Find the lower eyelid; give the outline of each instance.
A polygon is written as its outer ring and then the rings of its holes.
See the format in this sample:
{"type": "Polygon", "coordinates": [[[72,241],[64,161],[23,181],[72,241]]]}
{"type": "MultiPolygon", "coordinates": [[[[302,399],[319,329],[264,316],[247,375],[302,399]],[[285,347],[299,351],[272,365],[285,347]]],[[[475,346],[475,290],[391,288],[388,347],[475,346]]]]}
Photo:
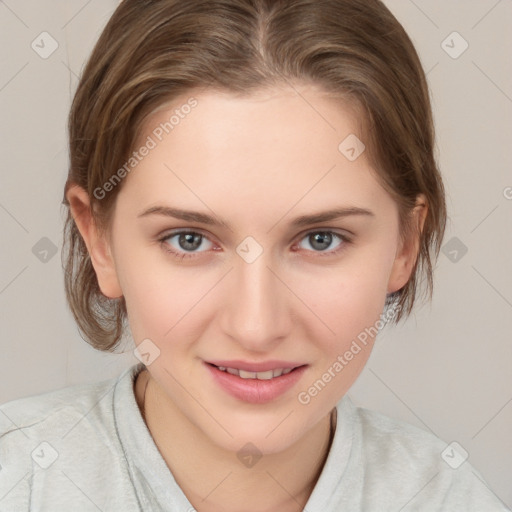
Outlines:
{"type": "MultiPolygon", "coordinates": [[[[158,238],[158,240],[161,244],[167,246],[163,249],[168,252],[177,255],[178,257],[185,256],[195,257],[193,255],[201,254],[209,252],[209,250],[201,251],[188,251],[176,249],[167,241],[182,234],[192,234],[201,236],[202,240],[206,240],[213,245],[213,251],[217,250],[213,241],[203,233],[195,231],[182,230],[180,231],[168,233],[158,238]]],[[[305,251],[313,254],[324,255],[332,255],[342,250],[344,246],[351,243],[351,239],[347,236],[337,232],[328,230],[312,230],[300,236],[294,246],[297,246],[301,241],[314,234],[321,233],[328,233],[339,239],[340,242],[336,248],[323,251],[318,251],[307,249],[305,251]]]]}

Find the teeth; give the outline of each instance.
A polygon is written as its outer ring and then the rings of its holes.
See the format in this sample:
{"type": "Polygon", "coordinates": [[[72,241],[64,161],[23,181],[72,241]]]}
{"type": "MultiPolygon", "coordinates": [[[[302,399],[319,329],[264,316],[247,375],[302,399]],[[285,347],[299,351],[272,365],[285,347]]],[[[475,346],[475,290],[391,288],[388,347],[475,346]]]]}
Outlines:
{"type": "Polygon", "coordinates": [[[278,369],[270,370],[262,372],[253,372],[232,368],[228,368],[220,366],[219,365],[218,369],[237,376],[244,379],[248,379],[269,380],[276,377],[290,373],[292,370],[291,368],[285,369],[278,369]]]}
{"type": "Polygon", "coordinates": [[[241,370],[239,370],[239,376],[244,379],[253,379],[257,378],[257,372],[252,372],[241,370]]]}

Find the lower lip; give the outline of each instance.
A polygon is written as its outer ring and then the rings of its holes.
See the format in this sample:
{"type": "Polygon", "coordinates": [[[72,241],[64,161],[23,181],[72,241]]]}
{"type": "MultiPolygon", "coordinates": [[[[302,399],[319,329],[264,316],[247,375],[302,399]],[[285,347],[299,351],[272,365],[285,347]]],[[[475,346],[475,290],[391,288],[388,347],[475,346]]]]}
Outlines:
{"type": "Polygon", "coordinates": [[[294,386],[300,379],[307,367],[307,364],[293,370],[288,374],[266,380],[252,379],[244,379],[238,376],[219,370],[216,366],[206,363],[205,364],[216,382],[229,394],[240,400],[251,403],[265,403],[273,400],[283,394],[294,386]]]}

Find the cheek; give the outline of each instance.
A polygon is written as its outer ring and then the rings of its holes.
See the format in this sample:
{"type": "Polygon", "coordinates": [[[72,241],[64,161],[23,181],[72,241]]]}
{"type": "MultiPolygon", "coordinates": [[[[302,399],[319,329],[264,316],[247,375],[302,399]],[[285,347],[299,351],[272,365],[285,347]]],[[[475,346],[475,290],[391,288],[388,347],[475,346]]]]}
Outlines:
{"type": "Polygon", "coordinates": [[[350,361],[342,369],[343,378],[335,379],[338,394],[347,390],[360,373],[370,355],[378,327],[383,327],[379,321],[384,309],[389,275],[393,260],[394,248],[382,245],[362,250],[347,258],[341,266],[332,269],[329,277],[325,276],[317,281],[319,286],[309,287],[312,308],[324,322],[334,333],[322,326],[316,327],[316,331],[309,333],[310,339],[316,339],[322,354],[322,371],[326,371],[345,353],[349,352],[345,360],[350,361]]]}
{"type": "Polygon", "coordinates": [[[164,359],[187,348],[191,342],[197,338],[206,324],[214,317],[215,309],[219,303],[220,278],[218,270],[193,267],[185,265],[181,267],[156,246],[130,250],[129,257],[122,250],[116,258],[116,267],[126,303],[128,317],[131,333],[136,344],[148,338],[158,346],[164,359]]]}
{"type": "Polygon", "coordinates": [[[373,250],[361,251],[348,258],[340,265],[328,270],[324,269],[315,276],[302,276],[302,296],[307,297],[307,302],[325,324],[335,333],[325,339],[334,341],[328,343],[331,347],[348,342],[366,328],[374,324],[383,311],[386,297],[387,285],[392,264],[392,250],[383,249],[379,252],[374,246],[373,250]],[[316,286],[311,286],[312,281],[316,286]]]}
{"type": "MultiPolygon", "coordinates": [[[[347,253],[347,257],[336,264],[309,265],[280,270],[283,277],[303,303],[298,302],[285,292],[281,298],[289,303],[282,309],[294,315],[305,335],[323,354],[343,353],[357,335],[374,324],[383,310],[389,274],[392,262],[392,248],[388,247],[382,243],[347,253]]],[[[166,255],[158,253],[157,247],[117,251],[116,268],[126,302],[130,327],[136,344],[148,337],[162,348],[173,339],[184,340],[194,338],[222,307],[222,289],[230,290],[224,283],[219,283],[219,272],[214,269],[180,266],[166,259],[166,255]]]]}

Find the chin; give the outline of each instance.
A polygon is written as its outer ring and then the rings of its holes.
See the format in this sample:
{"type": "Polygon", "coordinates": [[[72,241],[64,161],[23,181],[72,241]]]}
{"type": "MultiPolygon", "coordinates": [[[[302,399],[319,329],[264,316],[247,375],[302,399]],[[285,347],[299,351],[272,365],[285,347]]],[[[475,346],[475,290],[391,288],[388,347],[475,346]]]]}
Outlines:
{"type": "Polygon", "coordinates": [[[253,415],[238,414],[231,421],[227,421],[228,416],[221,415],[225,420],[221,421],[222,427],[210,422],[206,425],[198,425],[214,444],[225,450],[237,453],[246,450],[253,450],[262,455],[267,455],[285,451],[300,439],[309,429],[308,422],[300,421],[296,411],[289,413],[294,410],[289,408],[287,413],[282,415],[270,414],[255,419],[253,415]]]}

